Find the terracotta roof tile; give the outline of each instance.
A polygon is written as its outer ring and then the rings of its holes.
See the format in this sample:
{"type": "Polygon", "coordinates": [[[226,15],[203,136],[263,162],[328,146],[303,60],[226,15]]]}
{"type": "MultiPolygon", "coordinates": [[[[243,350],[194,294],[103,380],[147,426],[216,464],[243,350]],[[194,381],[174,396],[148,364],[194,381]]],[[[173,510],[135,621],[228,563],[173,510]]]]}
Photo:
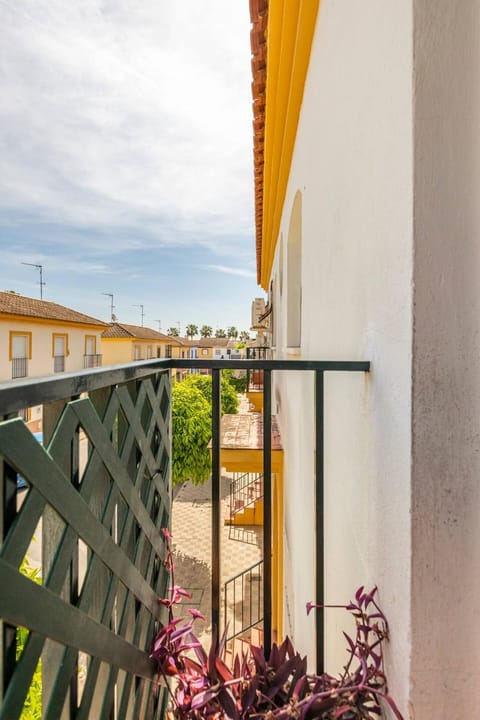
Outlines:
{"type": "Polygon", "coordinates": [[[101,334],[103,338],[126,338],[163,341],[171,341],[172,338],[150,328],[122,323],[114,322],[101,334]]]}
{"type": "Polygon", "coordinates": [[[254,165],[255,199],[256,245],[257,269],[257,281],[261,283],[261,262],[262,240],[263,206],[264,152],[265,106],[266,62],[266,33],[268,18],[268,0],[250,0],[250,16],[252,25],[251,32],[251,46],[252,58],[251,63],[252,71],[253,125],[253,145],[254,165]]]}
{"type": "Polygon", "coordinates": [[[36,299],[10,292],[0,291],[0,314],[18,315],[33,318],[44,319],[100,326],[107,326],[105,322],[53,302],[36,299]]]}

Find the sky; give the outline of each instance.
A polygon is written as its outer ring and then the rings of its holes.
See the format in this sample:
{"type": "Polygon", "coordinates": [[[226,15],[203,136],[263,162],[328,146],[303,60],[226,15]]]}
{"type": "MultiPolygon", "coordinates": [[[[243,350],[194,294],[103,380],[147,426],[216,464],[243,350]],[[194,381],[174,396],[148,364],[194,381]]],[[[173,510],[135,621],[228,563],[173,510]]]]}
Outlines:
{"type": "Polygon", "coordinates": [[[183,334],[186,323],[249,329],[251,300],[263,294],[256,285],[255,261],[251,91],[248,0],[0,0],[0,289],[40,297],[39,271],[24,262],[43,265],[43,299],[57,302],[103,320],[110,320],[111,292],[118,321],[140,325],[143,304],[144,325],[164,331],[179,324],[183,334]]]}

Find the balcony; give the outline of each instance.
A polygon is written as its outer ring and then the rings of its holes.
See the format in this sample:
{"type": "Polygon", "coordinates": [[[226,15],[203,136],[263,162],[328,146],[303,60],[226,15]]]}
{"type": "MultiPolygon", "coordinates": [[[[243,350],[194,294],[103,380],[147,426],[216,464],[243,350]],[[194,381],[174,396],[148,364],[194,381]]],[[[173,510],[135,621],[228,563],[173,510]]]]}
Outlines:
{"type": "Polygon", "coordinates": [[[102,354],[84,354],[84,369],[92,368],[96,368],[101,367],[102,363],[102,354]]]}
{"type": "Polygon", "coordinates": [[[54,358],[54,373],[63,373],[65,370],[65,356],[63,355],[55,355],[54,358]]]}
{"type": "MultiPolygon", "coordinates": [[[[42,677],[42,717],[46,720],[70,718],[164,718],[166,693],[155,685],[149,649],[159,623],[166,618],[156,598],[164,594],[169,580],[163,563],[165,548],[160,528],[170,526],[171,501],[170,472],[171,453],[170,408],[172,373],[185,369],[211,370],[213,392],[212,415],[211,626],[225,626],[228,592],[238,593],[238,576],[223,591],[220,583],[221,471],[225,456],[240,471],[233,447],[226,448],[220,415],[220,381],[222,367],[263,372],[263,415],[252,453],[253,465],[245,471],[262,474],[263,558],[258,567],[245,569],[257,584],[247,624],[262,624],[264,645],[269,649],[276,624],[275,574],[280,563],[275,542],[281,532],[273,511],[273,478],[278,469],[279,448],[272,427],[272,376],[278,371],[307,372],[314,375],[314,405],[316,412],[316,601],[323,600],[323,386],[325,372],[367,372],[369,363],[253,360],[152,360],[94,370],[0,385],[0,479],[1,485],[0,616],[2,624],[0,695],[0,718],[18,719],[37,667],[42,677]],[[21,408],[43,405],[43,447],[17,415],[21,408]],[[41,585],[20,570],[25,558],[39,557],[41,585]],[[22,654],[15,658],[19,627],[28,629],[22,654]],[[27,484],[26,491],[16,488],[19,474],[27,484]]],[[[323,613],[316,611],[317,663],[323,663],[323,613]]],[[[241,491],[248,498],[250,491],[243,482],[241,491]]]]}
{"type": "Polygon", "coordinates": [[[25,356],[21,358],[12,358],[12,379],[15,379],[27,377],[28,371],[28,360],[25,356]]]}

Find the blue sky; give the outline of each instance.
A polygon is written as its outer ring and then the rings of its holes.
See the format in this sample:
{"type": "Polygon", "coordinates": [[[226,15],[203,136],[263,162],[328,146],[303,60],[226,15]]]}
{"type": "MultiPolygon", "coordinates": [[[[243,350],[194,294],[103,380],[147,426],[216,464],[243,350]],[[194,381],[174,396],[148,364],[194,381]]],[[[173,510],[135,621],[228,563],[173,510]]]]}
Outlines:
{"type": "Polygon", "coordinates": [[[0,81],[2,97],[0,104],[0,288],[39,297],[38,270],[20,263],[41,263],[44,267],[44,297],[108,321],[111,300],[101,293],[113,293],[117,319],[140,325],[141,309],[135,305],[144,304],[144,324],[155,328],[190,323],[249,328],[251,300],[259,293],[255,279],[249,29],[248,0],[24,0],[0,0],[0,81]]]}

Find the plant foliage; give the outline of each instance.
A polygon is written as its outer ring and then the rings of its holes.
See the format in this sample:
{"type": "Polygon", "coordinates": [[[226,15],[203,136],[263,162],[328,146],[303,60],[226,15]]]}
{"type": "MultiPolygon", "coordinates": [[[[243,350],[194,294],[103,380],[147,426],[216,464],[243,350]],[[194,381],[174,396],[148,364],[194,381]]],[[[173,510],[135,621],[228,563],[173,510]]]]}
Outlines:
{"type": "MultiPolygon", "coordinates": [[[[174,384],[172,392],[172,465],[173,483],[177,484],[190,479],[195,484],[203,483],[208,479],[211,467],[210,454],[208,448],[208,443],[211,437],[212,395],[212,377],[207,375],[192,374],[180,383],[174,384]]],[[[234,388],[227,379],[222,376],[221,383],[221,413],[236,413],[238,409],[238,397],[234,388]]]]}
{"type": "Polygon", "coordinates": [[[208,443],[211,436],[211,406],[205,398],[200,389],[185,380],[174,385],[172,391],[172,473],[173,485],[190,479],[195,485],[204,482],[209,478],[211,464],[208,443]]]}
{"type": "MultiPolygon", "coordinates": [[[[261,647],[250,646],[249,652],[235,658],[232,669],[225,661],[225,633],[219,641],[214,637],[210,651],[206,653],[193,632],[193,623],[198,618],[203,618],[197,610],[189,610],[190,619],[174,618],[173,607],[189,595],[175,583],[169,530],[163,529],[167,550],[167,565],[171,572],[171,585],[168,598],[158,601],[168,608],[168,622],[160,631],[154,640],[151,655],[155,662],[160,676],[167,682],[171,697],[171,716],[177,720],[247,720],[251,719],[280,720],[376,720],[382,715],[381,701],[389,706],[397,720],[404,720],[393,699],[389,696],[383,664],[382,644],[388,636],[387,620],[375,600],[376,588],[367,593],[362,586],[356,593],[354,601],[343,607],[354,617],[356,631],[353,637],[344,633],[347,644],[348,660],[341,674],[337,678],[328,674],[316,675],[307,673],[306,659],[299,655],[288,638],[279,646],[274,644],[268,658],[261,647]],[[168,678],[176,678],[173,686],[168,682],[168,678]]],[[[309,603],[307,611],[317,606],[309,603]]]]}
{"type": "MultiPolygon", "coordinates": [[[[39,659],[33,675],[29,690],[25,699],[20,720],[41,720],[42,714],[42,661],[39,659]]],[[[28,639],[29,632],[26,628],[18,627],[16,633],[16,657],[17,662],[21,656],[28,639]]],[[[25,557],[20,567],[21,573],[37,584],[41,584],[41,577],[39,569],[31,567],[25,557]]]]}

